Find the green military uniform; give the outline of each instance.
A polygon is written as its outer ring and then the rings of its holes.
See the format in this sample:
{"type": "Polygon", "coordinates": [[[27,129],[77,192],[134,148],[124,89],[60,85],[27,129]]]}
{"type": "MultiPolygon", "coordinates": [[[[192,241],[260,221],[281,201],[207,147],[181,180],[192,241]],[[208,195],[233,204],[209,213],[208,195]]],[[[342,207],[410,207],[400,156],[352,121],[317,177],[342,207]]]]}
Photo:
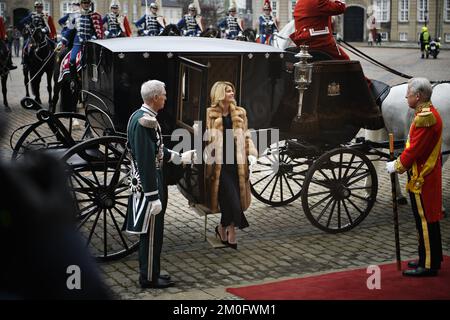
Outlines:
{"type": "Polygon", "coordinates": [[[144,104],[140,109],[134,112],[130,118],[127,129],[128,143],[132,156],[131,185],[132,193],[129,198],[125,228],[127,232],[140,234],[139,262],[140,266],[140,277],[149,281],[158,279],[160,272],[160,257],[163,240],[164,218],[167,202],[165,188],[162,175],[162,164],[171,160],[172,153],[163,146],[161,130],[156,118],[157,113],[144,104]],[[151,202],[159,199],[162,204],[162,211],[156,215],[150,215],[151,202]]]}

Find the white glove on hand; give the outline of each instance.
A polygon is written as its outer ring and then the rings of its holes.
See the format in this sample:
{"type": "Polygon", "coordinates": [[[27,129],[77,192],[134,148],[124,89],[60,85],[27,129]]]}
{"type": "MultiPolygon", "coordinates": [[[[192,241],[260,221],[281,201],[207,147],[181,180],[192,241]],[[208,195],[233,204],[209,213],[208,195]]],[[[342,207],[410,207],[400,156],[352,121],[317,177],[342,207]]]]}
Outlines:
{"type": "Polygon", "coordinates": [[[249,166],[251,167],[257,163],[257,158],[254,156],[253,155],[249,155],[248,158],[249,166]]]}
{"type": "Polygon", "coordinates": [[[56,47],[56,50],[59,51],[62,49],[63,45],[63,43],[61,42],[59,42],[56,47]]]}
{"type": "Polygon", "coordinates": [[[151,206],[150,209],[150,213],[151,215],[155,215],[159,214],[162,210],[162,205],[160,200],[158,199],[159,200],[152,201],[148,204],[151,206]]]}
{"type": "Polygon", "coordinates": [[[394,161],[387,162],[386,165],[386,169],[389,174],[396,172],[395,167],[395,161],[396,163],[395,159],[394,161]]]}
{"type": "Polygon", "coordinates": [[[197,155],[196,150],[191,150],[181,153],[181,160],[182,164],[190,164],[195,163],[197,159],[197,155]]]}

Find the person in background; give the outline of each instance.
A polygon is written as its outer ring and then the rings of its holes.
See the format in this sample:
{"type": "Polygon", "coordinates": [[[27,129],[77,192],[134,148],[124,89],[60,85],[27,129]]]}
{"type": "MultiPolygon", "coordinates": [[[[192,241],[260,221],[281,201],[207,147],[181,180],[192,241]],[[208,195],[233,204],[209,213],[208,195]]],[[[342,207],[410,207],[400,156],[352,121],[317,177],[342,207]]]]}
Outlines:
{"type": "Polygon", "coordinates": [[[8,70],[12,70],[17,68],[17,66],[13,65],[12,62],[11,53],[8,47],[7,43],[7,39],[6,30],[4,22],[3,17],[0,16],[0,50],[3,50],[8,53],[7,56],[8,56],[7,60],[6,67],[8,70]]]}
{"type": "Polygon", "coordinates": [[[219,30],[220,29],[227,39],[234,40],[243,31],[242,20],[237,17],[237,9],[236,7],[233,3],[229,8],[227,17],[221,21],[218,25],[219,30]]]}
{"type": "Polygon", "coordinates": [[[203,20],[201,16],[197,14],[197,8],[195,4],[191,3],[188,7],[188,14],[184,15],[182,19],[177,23],[177,26],[182,32],[184,36],[199,36],[204,29],[203,24],[203,20]]]}
{"type": "Polygon", "coordinates": [[[264,44],[273,44],[273,34],[278,31],[277,23],[275,18],[271,14],[272,8],[269,0],[265,0],[263,7],[263,14],[259,16],[259,33],[258,42],[264,44]]]}
{"type": "Polygon", "coordinates": [[[423,59],[425,55],[426,46],[429,44],[431,38],[427,28],[428,27],[424,26],[421,31],[419,39],[420,48],[421,52],[421,58],[423,59]]]}
{"type": "Polygon", "coordinates": [[[107,23],[107,27],[104,33],[106,38],[126,37],[130,37],[132,33],[127,17],[121,14],[120,13],[120,6],[117,0],[113,0],[110,6],[111,12],[108,13],[103,17],[102,22],[103,24],[107,23]]]}
{"type": "Polygon", "coordinates": [[[154,2],[150,4],[150,13],[147,13],[143,16],[137,21],[136,20],[135,25],[138,29],[140,35],[145,36],[157,36],[161,34],[166,26],[166,22],[164,17],[158,14],[158,10],[159,8],[157,3],[154,2]]]}

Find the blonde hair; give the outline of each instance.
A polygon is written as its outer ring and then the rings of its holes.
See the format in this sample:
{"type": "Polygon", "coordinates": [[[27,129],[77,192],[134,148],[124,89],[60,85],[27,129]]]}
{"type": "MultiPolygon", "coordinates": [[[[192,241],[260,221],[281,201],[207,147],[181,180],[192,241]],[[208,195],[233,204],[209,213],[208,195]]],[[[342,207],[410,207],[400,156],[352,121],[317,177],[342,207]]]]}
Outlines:
{"type": "MultiPolygon", "coordinates": [[[[215,82],[211,89],[210,97],[211,101],[211,107],[218,107],[222,108],[222,102],[225,98],[226,92],[227,87],[229,87],[236,93],[235,88],[233,84],[229,82],[223,81],[219,81],[215,82]]],[[[231,102],[231,105],[236,106],[236,102],[235,100],[231,102]]]]}

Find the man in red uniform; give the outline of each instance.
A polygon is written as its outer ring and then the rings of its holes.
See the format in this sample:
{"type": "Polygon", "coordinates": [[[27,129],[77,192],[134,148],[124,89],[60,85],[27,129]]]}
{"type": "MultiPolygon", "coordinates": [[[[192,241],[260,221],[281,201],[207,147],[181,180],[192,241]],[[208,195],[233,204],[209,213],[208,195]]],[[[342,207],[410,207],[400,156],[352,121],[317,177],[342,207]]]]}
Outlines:
{"type": "Polygon", "coordinates": [[[332,27],[331,16],[338,15],[344,13],[346,6],[344,3],[337,0],[298,0],[296,4],[294,12],[295,26],[295,32],[289,36],[297,46],[304,45],[308,45],[310,50],[314,50],[323,52],[329,55],[334,59],[339,60],[350,60],[349,56],[337,45],[332,33],[332,27]]]}
{"type": "Polygon", "coordinates": [[[439,222],[442,218],[442,172],[441,163],[442,121],[440,115],[430,101],[432,90],[430,82],[424,78],[414,78],[409,80],[406,97],[409,107],[415,109],[415,116],[411,126],[405,149],[397,160],[387,163],[386,168],[389,173],[395,172],[402,173],[408,170],[408,182],[406,187],[410,195],[412,208],[415,218],[419,241],[419,260],[409,262],[408,267],[413,268],[402,273],[406,276],[436,276],[442,261],[442,248],[439,222]]]}

